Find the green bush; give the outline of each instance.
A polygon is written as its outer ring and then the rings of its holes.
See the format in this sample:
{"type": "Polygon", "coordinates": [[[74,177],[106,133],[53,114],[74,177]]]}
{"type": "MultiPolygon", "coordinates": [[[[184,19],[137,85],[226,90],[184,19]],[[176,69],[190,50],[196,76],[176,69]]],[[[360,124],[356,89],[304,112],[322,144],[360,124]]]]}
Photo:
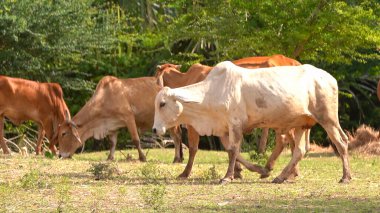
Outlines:
{"type": "Polygon", "coordinates": [[[22,177],[19,182],[20,182],[22,188],[27,189],[39,189],[46,188],[49,186],[48,182],[45,181],[45,176],[38,171],[37,169],[32,169],[31,171],[22,176],[22,177]]]}

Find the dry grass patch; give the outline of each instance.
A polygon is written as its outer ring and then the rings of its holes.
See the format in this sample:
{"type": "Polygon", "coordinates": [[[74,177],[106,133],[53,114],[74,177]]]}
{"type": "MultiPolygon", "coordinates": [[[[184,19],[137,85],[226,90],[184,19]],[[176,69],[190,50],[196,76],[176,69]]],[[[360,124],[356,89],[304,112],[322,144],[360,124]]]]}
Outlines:
{"type": "Polygon", "coordinates": [[[349,141],[350,141],[348,149],[359,153],[373,155],[380,155],[380,132],[376,130],[369,126],[363,125],[361,125],[356,131],[352,133],[348,133],[349,141]]]}

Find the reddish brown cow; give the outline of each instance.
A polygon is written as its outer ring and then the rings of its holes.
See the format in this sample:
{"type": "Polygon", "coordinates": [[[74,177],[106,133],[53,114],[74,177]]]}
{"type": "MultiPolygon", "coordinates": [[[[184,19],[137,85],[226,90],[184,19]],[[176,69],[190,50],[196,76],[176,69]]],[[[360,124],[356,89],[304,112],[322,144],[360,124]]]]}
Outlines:
{"type": "MultiPolygon", "coordinates": [[[[157,68],[156,75],[157,81],[160,86],[167,86],[171,88],[177,88],[193,84],[204,80],[213,67],[197,64],[192,65],[186,73],[179,72],[180,65],[168,64],[158,65],[157,68]]],[[[302,64],[297,61],[282,55],[272,55],[274,56],[254,57],[249,57],[233,61],[233,63],[239,66],[252,69],[279,66],[297,66],[302,64]]],[[[190,174],[196,153],[198,149],[199,139],[199,135],[189,124],[187,127],[188,131],[189,151],[189,160],[185,169],[181,175],[178,176],[181,178],[187,178],[190,174]]],[[[285,141],[284,136],[276,133],[276,146],[266,166],[267,170],[272,171],[275,161],[283,149],[286,143],[292,142],[289,140],[285,141]]],[[[266,145],[268,134],[268,128],[264,128],[259,144],[259,152],[264,152],[266,145]]],[[[239,164],[237,162],[235,170],[235,176],[239,178],[241,169],[239,164]]],[[[289,133],[286,138],[290,139],[292,138],[289,133]]],[[[294,175],[298,175],[298,171],[297,167],[294,175]]],[[[305,144],[309,145],[308,140],[305,144]]],[[[309,131],[307,131],[307,139],[309,131]]]]}
{"type": "MultiPolygon", "coordinates": [[[[85,142],[89,138],[101,139],[108,136],[111,144],[110,151],[108,158],[110,160],[114,159],[114,154],[117,141],[118,129],[126,127],[131,135],[132,141],[138,150],[140,161],[146,161],[146,158],[141,148],[138,130],[144,131],[149,130],[153,124],[154,114],[154,99],[160,88],[156,83],[155,77],[149,77],[122,79],[110,76],[106,76],[101,79],[92,97],[78,113],[73,117],[73,121],[78,127],[78,132],[81,140],[80,141],[73,137],[65,137],[59,139],[60,155],[65,158],[70,157],[82,145],[81,141],[85,142]]],[[[170,134],[175,142],[176,152],[174,162],[181,162],[183,159],[180,148],[181,140],[180,134],[173,129],[170,134]]],[[[64,134],[72,130],[66,125],[60,128],[60,135],[64,134]]]]}
{"type": "Polygon", "coordinates": [[[70,121],[69,111],[63,98],[63,93],[59,84],[53,83],[40,83],[28,80],[17,78],[13,78],[4,76],[0,76],[0,142],[4,153],[9,154],[10,152],[3,138],[3,133],[4,117],[7,117],[13,124],[18,125],[27,120],[31,120],[37,123],[39,131],[38,132],[38,138],[36,150],[36,154],[40,154],[42,146],[42,140],[45,135],[49,139],[50,143],[49,147],[55,155],[56,151],[55,144],[57,144],[58,133],[59,125],[67,124],[73,134],[77,133],[76,132],[75,128],[70,121]]]}

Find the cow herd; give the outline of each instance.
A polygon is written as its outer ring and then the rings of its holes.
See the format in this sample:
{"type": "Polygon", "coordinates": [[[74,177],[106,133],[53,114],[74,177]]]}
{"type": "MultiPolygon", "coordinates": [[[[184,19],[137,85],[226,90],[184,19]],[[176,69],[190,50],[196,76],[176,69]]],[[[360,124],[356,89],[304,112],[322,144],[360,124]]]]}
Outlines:
{"type": "MultiPolygon", "coordinates": [[[[279,183],[298,175],[298,164],[309,147],[309,129],[318,122],[325,130],[338,151],[343,165],[343,175],[340,182],[349,182],[351,178],[347,148],[348,140],[339,123],[338,116],[338,86],[336,80],[328,73],[311,65],[302,65],[297,61],[281,55],[267,57],[251,57],[229,62],[222,62],[213,67],[195,64],[185,73],[180,72],[178,65],[168,64],[158,65],[155,77],[147,77],[124,79],[108,76],[101,78],[92,97],[72,119],[64,100],[61,87],[54,83],[39,83],[22,79],[0,76],[0,142],[4,155],[10,152],[3,138],[4,116],[16,125],[27,120],[35,121],[39,128],[36,154],[40,154],[42,139],[45,135],[49,139],[52,152],[57,153],[56,144],[60,158],[69,158],[90,138],[100,139],[108,137],[111,144],[108,159],[113,161],[119,128],[126,127],[130,133],[132,141],[138,150],[140,161],[147,161],[140,145],[139,132],[151,130],[160,135],[168,131],[175,143],[175,153],[174,162],[182,162],[181,134],[179,126],[185,124],[188,131],[189,151],[189,159],[185,168],[179,177],[186,178],[190,175],[198,147],[200,135],[213,135],[219,137],[229,157],[228,169],[221,183],[226,183],[235,178],[241,178],[241,163],[250,171],[258,172],[263,178],[268,176],[284,147],[289,143],[292,150],[292,157],[289,163],[272,182],[279,183]],[[251,132],[253,128],[264,128],[259,149],[264,149],[267,138],[268,128],[273,128],[276,133],[276,143],[273,152],[264,168],[249,162],[240,155],[240,145],[243,134],[251,132]]],[[[380,100],[380,81],[377,92],[380,100]]]]}

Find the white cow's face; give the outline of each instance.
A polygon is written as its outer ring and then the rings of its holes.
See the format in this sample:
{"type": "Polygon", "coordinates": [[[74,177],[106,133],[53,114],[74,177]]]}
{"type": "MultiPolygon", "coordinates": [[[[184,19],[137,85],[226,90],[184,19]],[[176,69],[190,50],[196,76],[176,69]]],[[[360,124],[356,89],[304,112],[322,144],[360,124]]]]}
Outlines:
{"type": "Polygon", "coordinates": [[[170,92],[170,88],[166,87],[164,87],[157,95],[155,101],[155,115],[154,119],[153,132],[159,135],[161,135],[165,133],[167,128],[168,129],[177,125],[179,125],[178,120],[178,119],[181,114],[183,110],[183,106],[170,92]]]}

